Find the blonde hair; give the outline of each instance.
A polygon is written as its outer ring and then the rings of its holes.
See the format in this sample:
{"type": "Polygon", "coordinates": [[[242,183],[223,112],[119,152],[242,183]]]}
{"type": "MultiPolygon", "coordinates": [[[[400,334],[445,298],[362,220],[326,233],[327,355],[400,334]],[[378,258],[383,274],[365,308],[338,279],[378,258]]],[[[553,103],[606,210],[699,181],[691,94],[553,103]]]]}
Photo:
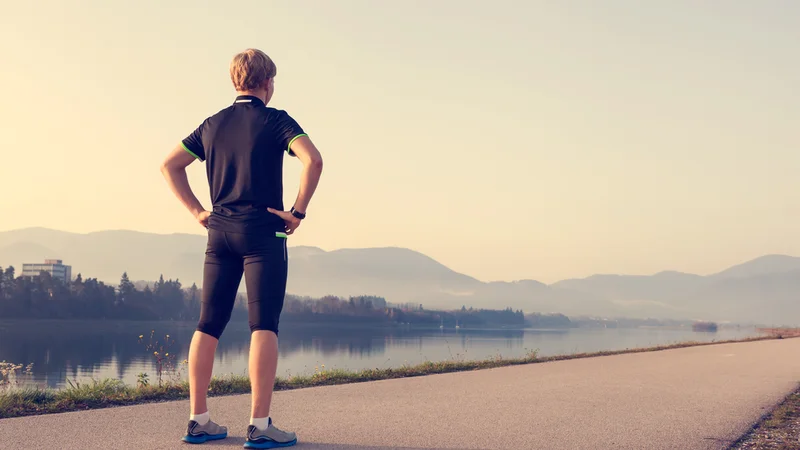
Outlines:
{"type": "Polygon", "coordinates": [[[251,91],[262,87],[266,81],[276,76],[277,70],[276,66],[269,56],[260,50],[256,49],[248,49],[234,56],[230,66],[230,75],[234,86],[237,91],[251,91]]]}

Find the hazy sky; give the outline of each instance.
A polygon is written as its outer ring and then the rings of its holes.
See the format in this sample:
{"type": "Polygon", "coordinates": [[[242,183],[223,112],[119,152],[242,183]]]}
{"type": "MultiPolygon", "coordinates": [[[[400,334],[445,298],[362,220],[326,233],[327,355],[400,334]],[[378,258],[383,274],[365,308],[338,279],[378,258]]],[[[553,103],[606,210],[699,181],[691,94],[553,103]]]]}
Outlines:
{"type": "MultiPolygon", "coordinates": [[[[461,1],[140,1],[3,1],[0,7],[0,231],[37,225],[81,233],[112,228],[164,233],[203,231],[169,192],[157,168],[164,156],[205,118],[230,104],[234,97],[227,69],[232,55],[248,46],[264,49],[279,65],[273,106],[287,110],[306,129],[325,157],[325,170],[306,222],[290,243],[324,248],[400,246],[422,251],[454,269],[485,280],[532,278],[547,281],[596,273],[645,274],[670,269],[706,274],[766,253],[800,254],[800,87],[800,1],[461,1]]],[[[199,197],[210,207],[203,164],[190,166],[190,178],[199,197]]],[[[295,199],[300,164],[291,158],[286,163],[286,202],[295,199]]]]}

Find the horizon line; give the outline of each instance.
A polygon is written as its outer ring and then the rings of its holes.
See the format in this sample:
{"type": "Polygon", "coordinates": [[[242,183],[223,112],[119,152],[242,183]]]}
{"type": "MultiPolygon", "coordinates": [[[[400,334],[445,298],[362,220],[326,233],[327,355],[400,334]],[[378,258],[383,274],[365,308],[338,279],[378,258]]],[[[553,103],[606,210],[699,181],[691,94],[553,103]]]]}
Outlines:
{"type": "MultiPolygon", "coordinates": [[[[704,275],[670,269],[664,269],[654,273],[648,274],[602,273],[596,273],[582,277],[570,277],[549,283],[542,282],[534,278],[524,278],[513,280],[491,280],[487,281],[455,270],[430,256],[420,251],[408,247],[392,246],[368,247],[347,247],[328,250],[321,247],[310,245],[298,245],[293,248],[305,248],[318,249],[325,253],[348,250],[393,249],[399,249],[411,251],[427,258],[456,274],[463,275],[485,284],[496,283],[516,283],[528,281],[533,281],[551,287],[561,282],[579,280],[586,280],[590,278],[601,276],[634,277],[652,277],[662,274],[671,273],[701,277],[712,277],[738,266],[769,257],[780,257],[799,258],[796,256],[787,254],[773,253],[763,254],[729,266],[721,270],[704,275]]],[[[79,232],[67,231],[41,226],[32,226],[7,230],[0,230],[0,234],[34,230],[41,230],[67,234],[88,236],[94,234],[121,232],[151,235],[166,237],[171,236],[192,236],[204,238],[206,235],[182,232],[170,233],[162,233],[125,229],[114,229],[79,232]]]]}

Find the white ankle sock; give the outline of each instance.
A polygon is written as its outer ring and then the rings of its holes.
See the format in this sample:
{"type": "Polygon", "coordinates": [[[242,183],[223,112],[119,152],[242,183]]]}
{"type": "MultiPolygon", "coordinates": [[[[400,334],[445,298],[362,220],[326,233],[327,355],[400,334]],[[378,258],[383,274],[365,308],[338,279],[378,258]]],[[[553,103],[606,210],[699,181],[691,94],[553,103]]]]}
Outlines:
{"type": "Polygon", "coordinates": [[[207,410],[205,413],[199,414],[194,414],[190,415],[190,420],[195,420],[198,424],[198,425],[202,426],[209,422],[210,418],[209,412],[207,410]]]}
{"type": "Polygon", "coordinates": [[[268,428],[269,424],[269,417],[264,417],[266,418],[251,418],[250,424],[255,426],[260,430],[265,430],[268,428]]]}

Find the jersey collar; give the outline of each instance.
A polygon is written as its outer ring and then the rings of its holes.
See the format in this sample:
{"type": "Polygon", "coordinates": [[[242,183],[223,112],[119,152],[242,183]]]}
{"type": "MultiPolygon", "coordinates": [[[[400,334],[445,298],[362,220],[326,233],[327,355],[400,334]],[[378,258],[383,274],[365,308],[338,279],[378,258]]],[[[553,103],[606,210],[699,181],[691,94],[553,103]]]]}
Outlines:
{"type": "Polygon", "coordinates": [[[251,104],[259,106],[265,104],[262,100],[257,97],[248,95],[240,95],[236,97],[235,104],[251,104]]]}

